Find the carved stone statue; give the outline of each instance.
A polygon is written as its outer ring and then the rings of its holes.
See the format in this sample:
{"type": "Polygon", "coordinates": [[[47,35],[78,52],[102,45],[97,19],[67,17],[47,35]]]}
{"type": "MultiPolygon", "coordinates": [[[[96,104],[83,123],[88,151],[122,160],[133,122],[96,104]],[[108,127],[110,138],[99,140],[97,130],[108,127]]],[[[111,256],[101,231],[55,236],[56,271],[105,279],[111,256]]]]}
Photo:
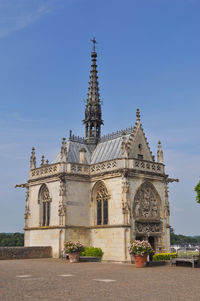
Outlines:
{"type": "Polygon", "coordinates": [[[59,192],[60,198],[58,211],[59,221],[59,225],[61,226],[65,225],[66,219],[66,182],[65,178],[61,176],[60,179],[60,190],[59,192]]]}
{"type": "Polygon", "coordinates": [[[60,183],[60,196],[65,196],[66,194],[65,182],[61,180],[60,183]]]}
{"type": "Polygon", "coordinates": [[[24,215],[25,221],[25,227],[28,227],[28,220],[31,214],[30,215],[29,200],[29,189],[27,189],[26,194],[26,200],[25,211],[24,215]]]}
{"type": "Polygon", "coordinates": [[[165,205],[165,216],[168,217],[170,216],[170,211],[169,204],[167,205],[165,205]]]}
{"type": "Polygon", "coordinates": [[[161,231],[161,227],[160,223],[149,222],[149,223],[136,222],[136,232],[139,233],[157,233],[161,231]]]}
{"type": "Polygon", "coordinates": [[[146,183],[144,183],[138,191],[135,196],[133,210],[133,215],[138,218],[140,217],[143,218],[158,218],[159,216],[159,202],[157,193],[154,188],[150,184],[146,183]]]}
{"type": "Polygon", "coordinates": [[[127,179],[126,174],[123,174],[122,179],[122,212],[124,216],[124,224],[128,224],[130,223],[130,219],[131,213],[130,207],[129,190],[129,186],[128,177],[127,179]]]}
{"type": "Polygon", "coordinates": [[[44,190],[42,192],[42,201],[46,201],[50,199],[49,192],[48,188],[45,186],[44,190]]]}
{"type": "Polygon", "coordinates": [[[66,212],[66,207],[63,203],[63,205],[59,205],[58,214],[60,216],[65,216],[66,212]]]}

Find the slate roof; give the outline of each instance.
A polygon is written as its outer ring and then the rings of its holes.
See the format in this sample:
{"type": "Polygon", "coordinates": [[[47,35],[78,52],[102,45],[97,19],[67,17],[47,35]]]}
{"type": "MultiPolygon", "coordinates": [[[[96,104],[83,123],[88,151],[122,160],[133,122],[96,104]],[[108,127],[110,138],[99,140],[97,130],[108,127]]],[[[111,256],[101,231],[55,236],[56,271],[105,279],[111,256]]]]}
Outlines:
{"type": "Polygon", "coordinates": [[[113,139],[103,142],[98,143],[95,149],[92,154],[91,159],[91,164],[93,164],[110,160],[118,158],[121,158],[121,149],[122,137],[118,137],[118,138],[113,139]]]}
{"type": "MultiPolygon", "coordinates": [[[[67,145],[67,161],[71,163],[79,163],[79,156],[80,156],[79,152],[81,148],[85,148],[86,152],[86,159],[88,164],[93,164],[102,162],[119,158],[121,158],[121,151],[122,135],[120,136],[112,139],[112,136],[111,138],[106,140],[106,141],[99,142],[96,146],[81,142],[68,140],[67,145]]],[[[52,163],[56,163],[60,162],[60,153],[58,153],[54,160],[53,159],[52,163]]],[[[127,140],[128,140],[130,136],[130,134],[126,134],[127,140]]]]}

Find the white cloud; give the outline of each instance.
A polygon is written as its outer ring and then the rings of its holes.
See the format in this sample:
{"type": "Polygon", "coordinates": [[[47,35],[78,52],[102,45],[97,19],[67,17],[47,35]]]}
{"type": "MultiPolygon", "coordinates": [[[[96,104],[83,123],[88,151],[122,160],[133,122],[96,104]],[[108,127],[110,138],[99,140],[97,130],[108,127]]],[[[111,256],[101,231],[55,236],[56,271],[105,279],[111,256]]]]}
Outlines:
{"type": "Polygon", "coordinates": [[[0,0],[0,37],[4,37],[11,33],[19,30],[24,28],[28,26],[35,21],[45,15],[51,12],[55,8],[59,6],[62,2],[62,0],[0,0]]]}

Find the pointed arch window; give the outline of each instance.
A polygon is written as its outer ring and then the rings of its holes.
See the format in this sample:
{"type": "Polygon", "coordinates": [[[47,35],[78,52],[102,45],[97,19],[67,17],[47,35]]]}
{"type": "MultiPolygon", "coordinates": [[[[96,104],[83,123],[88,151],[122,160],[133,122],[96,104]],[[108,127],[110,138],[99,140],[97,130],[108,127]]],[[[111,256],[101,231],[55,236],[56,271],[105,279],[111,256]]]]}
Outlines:
{"type": "Polygon", "coordinates": [[[49,193],[49,191],[46,185],[44,183],[40,189],[39,194],[40,213],[40,225],[43,226],[49,226],[50,224],[50,207],[51,199],[49,193]]]}
{"type": "Polygon", "coordinates": [[[108,224],[108,193],[106,188],[104,184],[102,182],[98,184],[96,190],[96,213],[97,219],[96,217],[97,225],[104,225],[108,224]]]}

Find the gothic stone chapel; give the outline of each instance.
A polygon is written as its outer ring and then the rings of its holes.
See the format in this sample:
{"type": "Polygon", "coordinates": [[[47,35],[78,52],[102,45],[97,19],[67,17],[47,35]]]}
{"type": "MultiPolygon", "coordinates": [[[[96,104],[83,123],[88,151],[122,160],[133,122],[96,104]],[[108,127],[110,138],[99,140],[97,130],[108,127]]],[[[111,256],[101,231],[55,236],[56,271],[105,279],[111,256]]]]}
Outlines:
{"type": "Polygon", "coordinates": [[[138,108],[136,114],[136,121],[133,127],[107,135],[101,136],[102,117],[98,83],[95,43],[95,38],[91,55],[91,66],[89,86],[84,120],[85,132],[85,137],[81,138],[73,135],[71,130],[68,141],[63,137],[61,149],[51,164],[42,157],[40,167],[36,167],[35,149],[33,147],[30,162],[30,177],[26,184],[16,185],[27,188],[27,193],[25,211],[25,246],[51,246],[54,258],[60,256],[66,240],[79,241],[88,246],[101,247],[104,253],[103,260],[126,262],[130,261],[128,249],[131,240],[138,239],[145,239],[149,241],[156,252],[170,252],[170,245],[168,187],[168,183],[174,181],[165,174],[165,167],[163,163],[163,153],[160,140],[158,143],[157,162],[151,152],[140,121],[140,113],[138,108]]]}

